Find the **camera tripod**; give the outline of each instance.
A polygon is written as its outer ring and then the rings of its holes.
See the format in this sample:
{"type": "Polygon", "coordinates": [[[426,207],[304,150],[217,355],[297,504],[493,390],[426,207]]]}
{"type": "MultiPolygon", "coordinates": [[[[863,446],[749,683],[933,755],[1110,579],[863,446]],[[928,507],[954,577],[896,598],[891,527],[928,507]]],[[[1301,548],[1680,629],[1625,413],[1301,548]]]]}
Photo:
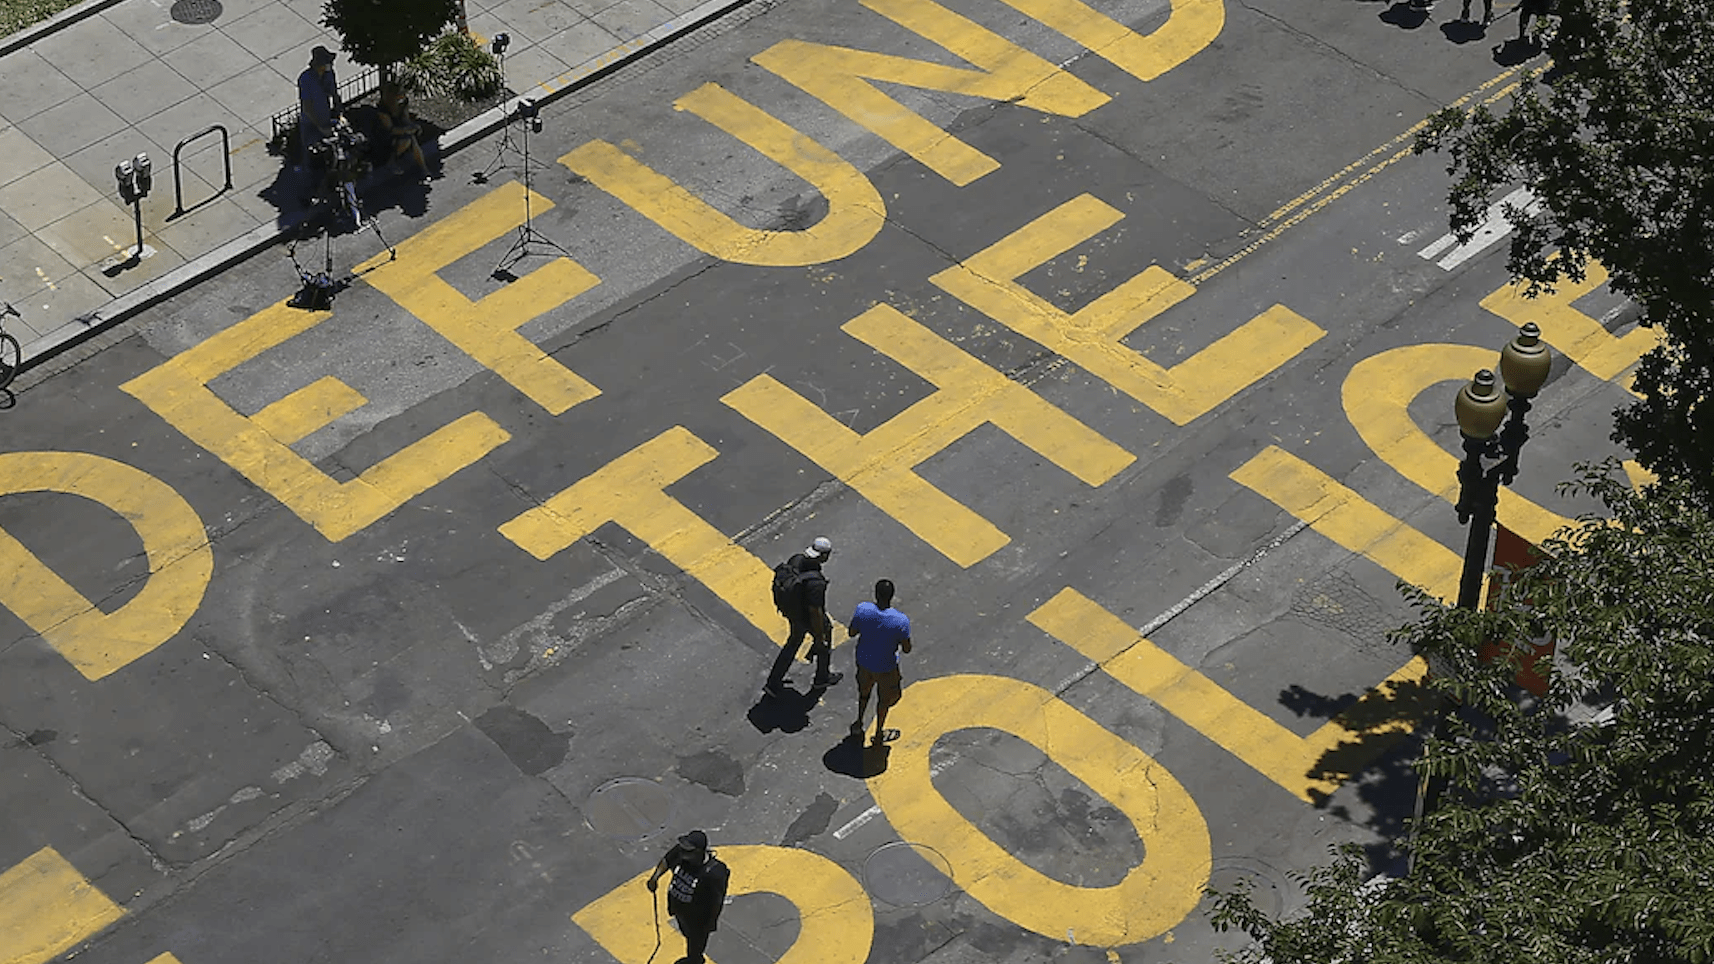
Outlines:
{"type": "Polygon", "coordinates": [[[525,97],[518,104],[508,124],[508,134],[512,122],[520,127],[525,214],[524,222],[519,228],[516,238],[497,264],[491,276],[502,281],[517,280],[510,268],[532,255],[548,255],[555,252],[568,258],[573,256],[562,246],[534,230],[531,202],[531,166],[529,148],[529,136],[532,131],[540,132],[542,123],[539,116],[539,109],[534,100],[525,97]],[[550,250],[532,250],[532,244],[550,250]]]}

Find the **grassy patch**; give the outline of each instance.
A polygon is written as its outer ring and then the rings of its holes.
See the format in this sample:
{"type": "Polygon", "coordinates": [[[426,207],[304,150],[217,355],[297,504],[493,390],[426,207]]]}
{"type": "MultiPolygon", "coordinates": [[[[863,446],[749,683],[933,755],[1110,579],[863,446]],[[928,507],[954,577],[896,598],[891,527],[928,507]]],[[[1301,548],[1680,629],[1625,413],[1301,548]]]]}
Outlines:
{"type": "Polygon", "coordinates": [[[8,36],[25,28],[46,19],[59,12],[75,5],[80,0],[0,0],[0,36],[8,36]]]}

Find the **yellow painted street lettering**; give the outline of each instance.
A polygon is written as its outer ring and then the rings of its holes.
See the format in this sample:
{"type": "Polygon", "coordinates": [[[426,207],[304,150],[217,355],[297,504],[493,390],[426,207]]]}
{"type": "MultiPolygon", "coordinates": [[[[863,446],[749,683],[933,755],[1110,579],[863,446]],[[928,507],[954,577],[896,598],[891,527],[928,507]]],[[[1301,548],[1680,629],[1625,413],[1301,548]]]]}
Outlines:
{"type": "MultiPolygon", "coordinates": [[[[782,642],[788,626],[774,606],[771,593],[772,569],[666,492],[665,488],[717,457],[718,451],[681,426],[674,427],[620,457],[544,502],[502,525],[498,531],[538,559],[546,560],[609,522],[620,526],[702,584],[774,641],[782,642]]],[[[844,634],[835,633],[836,645],[844,634]]]]}
{"type": "Polygon", "coordinates": [[[981,516],[918,476],[915,467],[985,423],[994,425],[1090,486],[1100,486],[1132,462],[1135,457],[1082,423],[889,306],[880,304],[843,325],[843,330],[934,384],[938,390],[865,434],[858,434],[770,375],[757,376],[721,400],[814,461],[959,565],[972,566],[1007,543],[1010,538],[981,516]]]}
{"type": "Polygon", "coordinates": [[[868,780],[871,794],[901,838],[935,848],[950,861],[955,883],[991,911],[1020,926],[1060,941],[1072,930],[1080,944],[1115,947],[1147,940],[1168,931],[1196,909],[1211,868],[1211,843],[1205,819],[1191,796],[1172,774],[1145,753],[1040,687],[1006,677],[958,675],[921,681],[908,687],[888,721],[897,721],[902,737],[893,743],[885,772],[868,780]],[[1087,887],[1055,879],[1031,868],[991,839],[939,793],[930,774],[929,752],[943,736],[973,727],[1000,730],[1034,745],[1129,819],[1145,849],[1145,859],[1113,886],[1087,887]]]}
{"type": "Polygon", "coordinates": [[[1115,679],[1153,701],[1286,790],[1307,802],[1318,803],[1421,721],[1431,706],[1419,685],[1428,667],[1418,656],[1369,691],[1358,702],[1305,737],[1296,734],[1143,637],[1105,609],[1069,587],[1028,615],[1029,621],[1091,659],[1115,679]]]}
{"type": "Polygon", "coordinates": [[[88,939],[122,917],[125,912],[89,882],[53,848],[43,848],[13,868],[0,872],[0,964],[43,964],[88,939]]]}
{"type": "Polygon", "coordinates": [[[693,113],[807,181],[828,201],[828,213],[816,224],[800,230],[770,230],[745,227],[674,182],[605,141],[588,142],[560,158],[560,162],[698,250],[725,261],[764,266],[804,266],[836,260],[858,251],[878,234],[885,220],[885,204],[871,182],[854,166],[818,142],[712,82],[676,100],[675,107],[693,113]]]}
{"type": "Polygon", "coordinates": [[[1225,24],[1224,0],[1171,0],[1171,13],[1167,21],[1150,34],[1142,35],[1078,0],[1002,0],[1007,4],[1072,39],[1126,72],[1144,81],[1153,80],[1183,63],[1208,46],[1218,37],[1225,24]]]}
{"type": "Polygon", "coordinates": [[[213,573],[213,556],[201,518],[191,506],[169,485],[127,464],[88,453],[53,451],[0,453],[0,495],[30,492],[55,492],[79,496],[104,506],[129,522],[141,540],[149,565],[149,577],[140,592],[110,614],[82,595],[9,534],[0,528],[0,601],[90,680],[100,679],[137,660],[175,636],[197,610],[213,573]]]}
{"type": "Polygon", "coordinates": [[[1194,294],[1194,287],[1154,265],[1070,315],[1023,286],[1017,279],[1120,222],[1122,213],[1087,193],[1057,207],[958,265],[934,275],[930,281],[1002,324],[1060,354],[1181,426],[1196,419],[1285,363],[1325,334],[1322,329],[1281,305],[1274,306],[1171,368],[1161,366],[1121,342],[1138,327],[1194,294]]]}
{"type": "Polygon", "coordinates": [[[931,0],[860,0],[862,5],[931,40],[981,69],[974,70],[868,51],[793,40],[780,41],[751,60],[811,94],[900,149],[956,185],[965,185],[999,167],[999,163],[896,101],[870,82],[877,81],[1017,103],[1043,112],[1079,117],[1111,98],[1049,62],[931,0]]]}
{"type": "MultiPolygon", "coordinates": [[[[546,410],[556,415],[599,395],[599,389],[552,358],[518,332],[523,325],[598,285],[597,277],[569,258],[559,257],[473,302],[436,273],[524,224],[525,187],[510,181],[399,244],[395,261],[381,254],[355,269],[367,281],[546,410]]],[[[530,191],[529,202],[536,213],[551,209],[554,202],[530,191]]]]}
{"type": "Polygon", "coordinates": [[[494,420],[479,412],[464,415],[371,467],[350,481],[338,482],[287,446],[362,403],[362,396],[348,386],[327,377],[282,397],[262,410],[259,421],[235,411],[208,387],[208,382],[327,320],[332,313],[303,311],[278,302],[120,386],[184,434],[280,501],[331,541],[340,541],[385,516],[417,495],[485,456],[510,437],[494,420]],[[270,433],[269,426],[284,432],[280,437],[270,433]]]}
{"type": "Polygon", "coordinates": [[[1543,294],[1531,300],[1522,296],[1528,284],[1516,283],[1504,285],[1481,301],[1480,306],[1520,326],[1534,320],[1541,329],[1543,339],[1596,377],[1611,381],[1637,362],[1640,357],[1660,343],[1660,335],[1657,329],[1638,326],[1621,337],[1614,337],[1598,320],[1575,308],[1572,303],[1593,291],[1608,280],[1609,272],[1597,262],[1589,261],[1584,282],[1558,281],[1554,294],[1543,294]]]}
{"type": "MultiPolygon", "coordinates": [[[[1412,419],[1408,408],[1415,398],[1430,388],[1445,384],[1448,410],[1457,382],[1467,383],[1475,371],[1486,368],[1498,371],[1498,354],[1491,350],[1452,344],[1421,344],[1394,348],[1369,357],[1354,365],[1342,385],[1342,400],[1348,419],[1376,455],[1404,476],[1455,505],[1459,487],[1457,476],[1459,458],[1443,449],[1412,419]]],[[[1537,545],[1575,521],[1546,509],[1506,487],[1500,487],[1497,521],[1537,545]]]]}
{"type": "MultiPolygon", "coordinates": [[[[722,846],[716,840],[711,848],[730,869],[729,897],[768,892],[784,898],[796,908],[800,928],[793,944],[777,959],[780,964],[864,964],[871,952],[874,928],[872,904],[862,885],[837,863],[802,848],[761,845],[722,846]]],[[[650,872],[644,871],[576,912],[571,918],[620,964],[645,964],[657,948],[649,903],[659,901],[664,922],[665,885],[654,895],[644,886],[650,872]]],[[[723,939],[732,932],[724,920],[722,928],[714,934],[709,961],[715,961],[723,939]]],[[[681,940],[663,922],[664,941],[681,940]]],[[[666,958],[671,946],[663,946],[658,957],[666,958]]]]}
{"type": "Polygon", "coordinates": [[[1460,556],[1391,515],[1306,462],[1276,446],[1269,446],[1230,474],[1231,478],[1282,508],[1340,546],[1361,555],[1405,581],[1422,588],[1443,601],[1452,599],[1456,594],[1461,568],[1460,556]]]}

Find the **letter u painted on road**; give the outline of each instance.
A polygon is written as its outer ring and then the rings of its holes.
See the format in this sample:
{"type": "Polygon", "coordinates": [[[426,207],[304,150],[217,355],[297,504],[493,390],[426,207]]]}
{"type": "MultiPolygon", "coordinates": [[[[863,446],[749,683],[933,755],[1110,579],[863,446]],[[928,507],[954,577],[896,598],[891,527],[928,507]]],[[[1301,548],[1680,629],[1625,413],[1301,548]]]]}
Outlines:
{"type": "MultiPolygon", "coordinates": [[[[870,955],[874,931],[873,910],[868,896],[851,874],[827,858],[799,848],[762,845],[714,846],[714,850],[730,870],[729,897],[758,893],[774,893],[792,903],[797,909],[800,927],[795,942],[778,959],[779,964],[863,964],[870,955]]],[[[664,885],[657,895],[646,890],[647,872],[641,873],[576,912],[571,918],[621,964],[645,964],[655,952],[654,914],[648,909],[652,901],[665,902],[664,885]]],[[[712,959],[717,959],[721,940],[731,933],[729,925],[714,934],[712,959]]],[[[678,955],[668,943],[656,957],[669,961],[678,955]]],[[[663,925],[664,942],[679,939],[663,925]]]]}
{"type": "Polygon", "coordinates": [[[1197,907],[1211,867],[1211,842],[1205,819],[1190,794],[1166,769],[1142,751],[1040,687],[1012,679],[981,675],[959,675],[926,680],[910,686],[888,719],[898,722],[902,735],[892,746],[886,771],[868,782],[874,799],[903,839],[931,846],[950,859],[955,883],[997,915],[1050,938],[1063,939],[1070,929],[1081,944],[1114,947],[1151,939],[1174,927],[1197,907]],[[1142,841],[1146,858],[1113,887],[1087,887],[1056,880],[1028,866],[995,842],[946,800],[932,782],[929,753],[942,736],[969,728],[995,728],[1031,743],[1126,816],[1142,841]]]}
{"type": "Polygon", "coordinates": [[[110,614],[81,594],[7,532],[0,528],[0,603],[15,614],[90,680],[100,679],[140,658],[176,635],[199,607],[213,572],[213,556],[201,518],[182,496],[159,479],[121,462],[88,453],[53,451],[0,453],[0,495],[30,492],[53,492],[79,496],[111,509],[135,529],[148,560],[149,575],[141,591],[110,614]]]}
{"type": "Polygon", "coordinates": [[[606,141],[590,141],[560,158],[561,163],[702,252],[729,262],[767,266],[804,266],[839,259],[859,250],[878,234],[885,220],[885,203],[871,182],[849,162],[813,139],[712,82],[676,100],[675,107],[697,115],[809,182],[828,201],[828,213],[816,224],[800,230],[767,230],[747,227],[606,141]]]}

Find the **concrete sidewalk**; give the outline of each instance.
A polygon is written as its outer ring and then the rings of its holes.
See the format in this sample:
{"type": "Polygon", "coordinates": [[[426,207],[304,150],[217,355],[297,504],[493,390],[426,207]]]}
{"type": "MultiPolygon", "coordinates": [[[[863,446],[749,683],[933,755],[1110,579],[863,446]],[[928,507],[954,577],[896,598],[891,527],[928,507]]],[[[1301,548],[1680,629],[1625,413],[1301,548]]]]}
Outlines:
{"type": "MultiPolygon", "coordinates": [[[[338,50],[338,40],[319,24],[323,0],[90,0],[0,42],[0,296],[23,313],[6,326],[23,344],[25,365],[120,321],[274,240],[309,214],[283,174],[292,162],[268,152],[272,115],[296,105],[295,80],[316,43],[338,50]],[[129,267],[114,266],[136,241],[134,215],[115,190],[113,166],[145,150],[154,162],[154,190],[142,204],[144,241],[155,253],[129,267]],[[230,135],[225,158],[218,133],[187,143],[180,155],[183,210],[174,187],[173,151],[180,140],[221,124],[230,135]],[[226,188],[225,159],[231,166],[231,187],[226,188]]],[[[502,31],[512,38],[504,66],[508,88],[543,99],[567,92],[747,1],[743,0],[465,0],[470,30],[482,42],[502,31]]],[[[448,154],[494,129],[504,117],[504,104],[441,135],[438,152],[448,154]]],[[[360,68],[342,55],[334,67],[343,85],[360,68]]]]}

